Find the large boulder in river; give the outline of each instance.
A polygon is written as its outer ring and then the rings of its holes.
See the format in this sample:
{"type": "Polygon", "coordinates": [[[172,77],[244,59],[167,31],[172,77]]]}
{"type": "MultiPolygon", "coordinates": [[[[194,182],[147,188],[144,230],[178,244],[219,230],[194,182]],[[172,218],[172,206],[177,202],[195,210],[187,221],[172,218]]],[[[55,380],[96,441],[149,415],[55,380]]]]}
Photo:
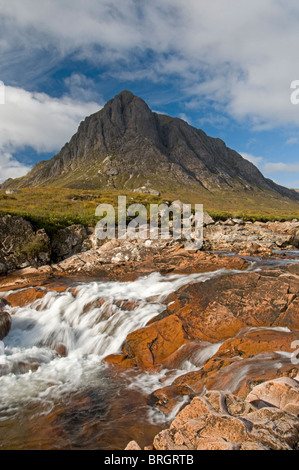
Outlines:
{"type": "Polygon", "coordinates": [[[11,319],[10,315],[6,312],[4,312],[0,311],[0,340],[1,340],[9,333],[11,326],[11,319]]]}
{"type": "MultiPolygon", "coordinates": [[[[173,293],[168,297],[166,310],[149,325],[133,332],[127,337],[123,347],[124,357],[120,357],[121,362],[126,359],[144,369],[153,369],[158,368],[168,360],[172,354],[184,345],[192,341],[199,341],[213,343],[219,343],[234,337],[245,327],[286,327],[293,331],[299,330],[299,304],[297,296],[299,288],[298,265],[294,265],[284,270],[268,271],[264,273],[256,272],[230,273],[202,282],[193,282],[173,293]]],[[[261,338],[254,342],[252,338],[241,338],[232,345],[232,349],[239,349],[251,355],[252,343],[256,352],[262,353],[269,350],[267,339],[265,348],[261,343],[261,338]]],[[[273,338],[273,346],[278,339],[273,338]]],[[[298,338],[294,337],[291,342],[298,338]]]]}
{"type": "Polygon", "coordinates": [[[50,262],[50,240],[44,229],[35,231],[31,223],[19,216],[11,216],[7,215],[0,218],[0,274],[4,274],[8,271],[24,268],[28,266],[41,266],[50,262]]]}

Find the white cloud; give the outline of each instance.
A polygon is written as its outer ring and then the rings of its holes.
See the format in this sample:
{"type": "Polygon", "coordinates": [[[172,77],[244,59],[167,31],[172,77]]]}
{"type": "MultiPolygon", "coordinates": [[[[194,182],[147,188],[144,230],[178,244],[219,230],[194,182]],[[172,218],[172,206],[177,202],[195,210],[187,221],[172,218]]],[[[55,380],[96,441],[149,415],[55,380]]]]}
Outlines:
{"type": "MultiPolygon", "coordinates": [[[[190,109],[198,108],[208,112],[202,115],[202,122],[226,123],[226,116],[245,122],[254,129],[269,129],[276,126],[299,127],[299,106],[290,104],[291,82],[299,78],[296,54],[299,26],[299,5],[297,0],[225,0],[170,0],[143,2],[132,0],[43,0],[41,9],[39,0],[0,0],[0,24],[2,38],[0,42],[0,81],[7,75],[14,86],[8,87],[8,104],[0,109],[0,150],[13,154],[14,149],[30,144],[39,152],[57,150],[73,134],[82,118],[99,108],[93,102],[97,93],[93,82],[81,73],[74,73],[64,82],[69,88],[69,95],[58,99],[25,90],[34,89],[34,81],[46,76],[47,70],[55,70],[64,58],[83,59],[105,70],[105,79],[109,84],[109,77],[125,81],[148,80],[158,83],[171,79],[177,88],[176,99],[188,100],[190,109]],[[25,87],[23,81],[32,85],[25,87]]],[[[247,153],[248,158],[260,167],[280,171],[274,165],[247,153]]],[[[289,139],[288,144],[296,143],[294,139],[289,139]]],[[[164,86],[163,99],[168,92],[164,86]]],[[[295,165],[287,165],[294,171],[295,165]]]]}
{"type": "Polygon", "coordinates": [[[49,152],[56,152],[68,141],[75,132],[81,120],[100,109],[100,104],[90,101],[84,102],[76,100],[67,95],[60,98],[54,98],[44,93],[32,93],[20,88],[5,86],[5,104],[0,106],[0,180],[2,181],[7,178],[21,176],[27,172],[29,167],[17,161],[13,156],[18,151],[28,146],[32,148],[38,153],[49,152]]]}
{"type": "Polygon", "coordinates": [[[271,162],[266,160],[262,157],[242,152],[241,156],[252,163],[260,169],[264,174],[279,173],[294,173],[299,172],[299,163],[294,163],[286,162],[288,163],[278,162],[271,162]]]}
{"type": "Polygon", "coordinates": [[[61,147],[73,134],[76,130],[81,119],[94,112],[100,108],[99,104],[92,102],[85,103],[76,101],[68,96],[60,98],[53,98],[44,93],[34,93],[18,88],[7,86],[5,88],[5,105],[0,106],[0,148],[3,149],[11,148],[15,149],[30,146],[39,152],[49,152],[54,151],[61,147]]]}
{"type": "MultiPolygon", "coordinates": [[[[143,79],[162,80],[165,75],[183,79],[181,86],[186,96],[195,97],[212,102],[217,106],[221,103],[226,112],[239,121],[249,117],[255,129],[263,129],[278,125],[299,125],[299,107],[290,103],[290,85],[293,80],[299,79],[297,63],[295,59],[299,25],[299,5],[297,0],[282,1],[278,0],[225,0],[214,0],[210,2],[203,0],[153,0],[149,2],[137,2],[133,0],[87,0],[83,2],[79,0],[44,0],[42,9],[38,0],[0,0],[0,8],[2,16],[1,28],[4,40],[0,43],[0,51],[4,54],[0,64],[3,71],[7,62],[11,68],[10,53],[22,63],[22,53],[24,62],[36,54],[40,57],[41,50],[47,51],[51,60],[56,56],[58,61],[69,55],[108,65],[107,74],[118,75],[130,80],[143,79]],[[131,66],[122,68],[123,63],[131,66]]],[[[46,64],[41,60],[43,71],[46,64]]]]}
{"type": "Polygon", "coordinates": [[[290,163],[274,162],[266,162],[263,166],[265,172],[279,172],[294,173],[299,172],[299,163],[297,164],[290,163]]]}
{"type": "Polygon", "coordinates": [[[241,156],[252,163],[256,166],[258,166],[262,164],[264,160],[263,157],[255,156],[251,154],[241,152],[241,156]]]}
{"type": "Polygon", "coordinates": [[[23,164],[18,161],[10,154],[6,152],[0,152],[0,184],[4,181],[9,178],[17,178],[25,175],[30,171],[31,167],[23,164]]]}
{"type": "Polygon", "coordinates": [[[285,143],[287,145],[293,145],[298,143],[299,142],[299,138],[297,137],[292,137],[288,139],[287,140],[285,143]]]}

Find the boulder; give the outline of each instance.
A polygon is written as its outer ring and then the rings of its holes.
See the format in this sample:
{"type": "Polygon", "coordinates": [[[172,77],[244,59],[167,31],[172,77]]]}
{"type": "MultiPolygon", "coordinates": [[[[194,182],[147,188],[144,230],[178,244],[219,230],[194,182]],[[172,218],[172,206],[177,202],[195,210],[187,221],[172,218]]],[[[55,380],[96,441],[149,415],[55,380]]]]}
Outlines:
{"type": "Polygon", "coordinates": [[[9,333],[11,326],[11,319],[10,315],[6,312],[4,312],[0,311],[0,340],[1,340],[9,333]]]}
{"type": "Polygon", "coordinates": [[[203,226],[206,226],[211,225],[215,223],[214,219],[206,212],[204,212],[203,215],[203,226]]]}
{"type": "Polygon", "coordinates": [[[130,441],[124,450],[142,450],[141,448],[136,441],[130,441]]]}
{"type": "Polygon", "coordinates": [[[50,262],[50,241],[48,236],[43,229],[35,232],[31,223],[18,216],[11,216],[7,215],[0,218],[0,273],[4,274],[8,271],[24,268],[28,266],[41,266],[50,262]]]}
{"type": "Polygon", "coordinates": [[[169,427],[154,437],[154,450],[268,450],[291,450],[296,447],[299,436],[299,420],[279,409],[266,407],[259,410],[247,402],[231,394],[216,391],[212,391],[196,397],[178,414],[169,427]]]}
{"type": "Polygon", "coordinates": [[[160,365],[175,351],[188,341],[188,339],[185,333],[180,319],[173,314],[170,318],[163,319],[148,326],[135,331],[127,336],[123,349],[128,359],[134,359],[137,366],[143,369],[153,369],[160,365]]]}
{"type": "Polygon", "coordinates": [[[58,230],[56,234],[53,236],[52,243],[52,258],[54,262],[60,261],[81,252],[84,245],[85,240],[87,240],[89,236],[87,229],[82,225],[71,225],[71,226],[58,230]]]}
{"type": "Polygon", "coordinates": [[[297,380],[287,377],[283,377],[273,380],[264,382],[259,385],[255,386],[246,398],[247,402],[259,404],[257,403],[262,402],[272,405],[298,417],[299,417],[299,383],[297,380]]]}

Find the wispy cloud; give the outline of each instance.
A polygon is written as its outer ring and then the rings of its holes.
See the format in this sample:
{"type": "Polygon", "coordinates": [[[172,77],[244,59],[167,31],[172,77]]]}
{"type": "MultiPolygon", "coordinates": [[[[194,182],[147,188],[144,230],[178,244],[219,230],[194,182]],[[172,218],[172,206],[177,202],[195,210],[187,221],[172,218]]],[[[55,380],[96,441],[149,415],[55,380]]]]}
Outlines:
{"type": "Polygon", "coordinates": [[[252,163],[256,166],[257,166],[261,165],[264,161],[263,157],[258,156],[254,156],[254,155],[242,152],[241,154],[243,157],[244,158],[252,163]]]}
{"type": "Polygon", "coordinates": [[[38,0],[0,0],[2,41],[0,45],[0,52],[6,56],[0,62],[4,80],[14,65],[14,73],[30,60],[43,57],[42,70],[46,69],[49,56],[49,67],[55,67],[55,57],[60,61],[66,57],[79,58],[104,66],[107,75],[120,76],[127,80],[163,80],[164,76],[181,79],[181,90],[185,96],[205,100],[217,106],[222,103],[227,114],[237,120],[249,119],[254,129],[266,129],[278,125],[290,125],[299,126],[299,108],[290,104],[290,82],[299,77],[292,45],[297,44],[299,21],[299,4],[294,0],[283,2],[276,0],[253,0],[249,2],[214,0],[210,2],[203,0],[153,0],[149,2],[137,2],[133,0],[87,0],[83,2],[79,0],[44,0],[42,9],[38,0]]]}
{"type": "Polygon", "coordinates": [[[299,163],[297,164],[292,163],[272,162],[265,162],[263,166],[265,172],[279,172],[294,173],[299,172],[299,163]]]}
{"type": "Polygon", "coordinates": [[[254,156],[254,155],[242,152],[241,154],[244,158],[252,163],[260,169],[264,174],[283,173],[290,173],[294,174],[299,172],[299,163],[285,162],[271,162],[260,156],[254,156]]]}
{"type": "Polygon", "coordinates": [[[292,137],[288,139],[287,140],[285,143],[287,145],[294,145],[298,143],[299,142],[299,138],[297,137],[292,137]]]}

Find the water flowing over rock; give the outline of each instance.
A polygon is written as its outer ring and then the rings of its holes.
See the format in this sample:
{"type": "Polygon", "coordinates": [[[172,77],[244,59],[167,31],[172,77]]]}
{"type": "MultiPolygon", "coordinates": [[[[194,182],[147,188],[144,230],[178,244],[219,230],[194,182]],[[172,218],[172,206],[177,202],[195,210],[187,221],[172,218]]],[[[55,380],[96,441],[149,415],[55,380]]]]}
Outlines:
{"type": "MultiPolygon", "coordinates": [[[[118,448],[124,448],[130,439],[127,450],[234,449],[294,449],[298,441],[298,366],[295,345],[299,339],[298,267],[296,253],[282,251],[271,256],[252,256],[185,250],[182,242],[175,240],[140,240],[136,238],[129,240],[112,240],[97,248],[74,254],[54,264],[41,267],[28,267],[0,278],[0,309],[5,326],[2,335],[0,370],[5,407],[0,407],[0,419],[8,420],[7,409],[27,409],[28,403],[42,412],[29,423],[33,431],[38,423],[48,428],[42,434],[57,437],[56,432],[68,436],[83,442],[93,436],[103,435],[102,422],[109,419],[114,431],[105,438],[106,445],[113,434],[123,434],[118,448]],[[64,410],[59,409],[62,397],[72,396],[76,389],[76,395],[64,410]],[[70,408],[81,426],[70,426],[68,420],[70,408]],[[97,411],[96,419],[89,419],[94,405],[97,411]],[[134,416],[136,403],[140,404],[138,418],[134,416]],[[44,414],[43,401],[52,411],[44,414]],[[12,320],[11,329],[7,329],[10,315],[12,320]],[[123,418],[124,409],[129,417],[123,418]]],[[[230,230],[242,227],[255,233],[261,227],[281,237],[292,236],[296,222],[280,224],[243,224],[232,219],[227,225],[211,223],[204,230],[221,227],[230,230]]],[[[66,229],[61,240],[67,240],[70,233],[66,229]]],[[[77,239],[80,247],[87,232],[77,239]]]]}

